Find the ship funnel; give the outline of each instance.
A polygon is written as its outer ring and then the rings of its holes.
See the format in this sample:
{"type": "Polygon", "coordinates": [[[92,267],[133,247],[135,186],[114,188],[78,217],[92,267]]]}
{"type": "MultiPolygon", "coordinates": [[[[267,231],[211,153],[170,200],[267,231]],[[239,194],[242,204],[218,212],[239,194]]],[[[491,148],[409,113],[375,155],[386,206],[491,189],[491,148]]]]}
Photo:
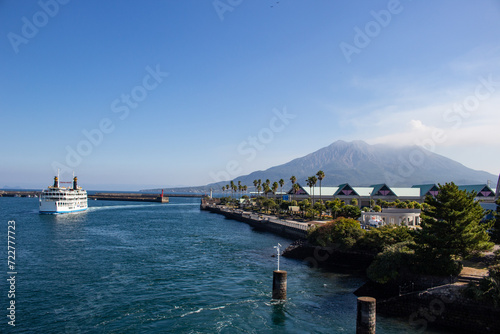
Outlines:
{"type": "Polygon", "coordinates": [[[55,188],[59,188],[59,180],[57,176],[55,176],[54,179],[54,186],[55,188]]]}
{"type": "Polygon", "coordinates": [[[73,189],[76,190],[77,190],[77,177],[74,177],[73,180],[73,189]]]}

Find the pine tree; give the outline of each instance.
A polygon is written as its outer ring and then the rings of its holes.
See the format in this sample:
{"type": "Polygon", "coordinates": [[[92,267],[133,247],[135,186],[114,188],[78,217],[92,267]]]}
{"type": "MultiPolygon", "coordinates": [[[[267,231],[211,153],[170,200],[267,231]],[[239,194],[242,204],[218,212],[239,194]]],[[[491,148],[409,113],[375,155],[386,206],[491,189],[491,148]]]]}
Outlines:
{"type": "Polygon", "coordinates": [[[495,221],[494,225],[492,229],[491,238],[492,236],[492,241],[498,244],[500,243],[500,199],[499,197],[496,201],[497,206],[496,213],[495,221]]]}
{"type": "Polygon", "coordinates": [[[417,251],[425,265],[437,269],[441,268],[443,274],[453,268],[452,262],[466,258],[477,252],[490,249],[493,245],[487,232],[491,227],[493,223],[482,223],[481,221],[484,215],[484,211],[478,202],[474,200],[476,194],[461,190],[453,183],[439,185],[439,194],[435,197],[428,196],[424,202],[429,206],[422,213],[421,229],[416,234],[417,251]]]}

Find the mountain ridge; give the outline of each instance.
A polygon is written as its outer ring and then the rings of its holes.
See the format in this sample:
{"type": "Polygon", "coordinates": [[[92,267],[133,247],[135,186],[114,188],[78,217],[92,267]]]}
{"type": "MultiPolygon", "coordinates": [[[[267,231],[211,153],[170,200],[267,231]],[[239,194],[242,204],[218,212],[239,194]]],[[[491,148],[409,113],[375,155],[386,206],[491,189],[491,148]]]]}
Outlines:
{"type": "MultiPolygon", "coordinates": [[[[237,177],[233,181],[247,185],[249,189],[253,189],[253,180],[260,179],[264,182],[267,178],[273,182],[283,178],[285,182],[285,189],[291,186],[290,177],[295,174],[298,183],[305,185],[306,178],[316,174],[319,170],[323,170],[325,177],[322,182],[322,186],[337,186],[346,182],[354,186],[367,186],[384,183],[392,187],[408,187],[419,184],[454,182],[458,184],[485,184],[488,180],[492,180],[492,188],[497,177],[491,173],[471,169],[458,162],[415,145],[411,146],[393,146],[385,144],[376,144],[372,145],[360,140],[350,142],[339,140],[316,151],[283,164],[237,177]]],[[[196,187],[172,188],[162,188],[170,192],[208,192],[211,188],[217,191],[231,182],[229,180],[196,187]]]]}

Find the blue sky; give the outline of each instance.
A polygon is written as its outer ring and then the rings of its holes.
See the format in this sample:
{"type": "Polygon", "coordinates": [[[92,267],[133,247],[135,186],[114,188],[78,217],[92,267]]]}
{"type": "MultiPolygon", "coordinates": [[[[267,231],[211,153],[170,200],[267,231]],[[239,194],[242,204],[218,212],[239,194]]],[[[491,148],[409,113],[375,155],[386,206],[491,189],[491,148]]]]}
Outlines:
{"type": "Polygon", "coordinates": [[[312,152],[337,140],[364,140],[370,143],[417,144],[456,160],[469,167],[498,174],[500,170],[500,2],[487,0],[397,1],[258,0],[108,1],[55,0],[25,1],[0,1],[0,117],[1,142],[0,186],[43,187],[49,184],[58,167],[69,180],[73,169],[86,189],[134,190],[162,186],[201,185],[271,167],[312,152]]]}

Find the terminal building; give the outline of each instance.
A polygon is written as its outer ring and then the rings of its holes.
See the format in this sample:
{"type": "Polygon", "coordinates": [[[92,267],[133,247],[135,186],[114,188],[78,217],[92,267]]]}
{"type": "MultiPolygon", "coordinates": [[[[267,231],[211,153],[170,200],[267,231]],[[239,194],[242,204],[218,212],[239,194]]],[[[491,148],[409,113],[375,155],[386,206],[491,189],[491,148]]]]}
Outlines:
{"type": "MultiPolygon", "coordinates": [[[[387,202],[391,202],[398,200],[402,202],[409,201],[414,201],[419,203],[423,203],[426,196],[437,196],[439,192],[439,185],[433,184],[415,185],[411,187],[390,187],[386,184],[378,184],[367,187],[353,187],[347,183],[342,184],[337,187],[320,187],[304,187],[299,184],[298,192],[294,192],[293,188],[287,192],[289,199],[300,201],[313,196],[315,200],[319,200],[320,198],[324,201],[338,199],[347,204],[352,204],[357,202],[357,206],[362,207],[370,207],[371,201],[383,200],[387,202]]],[[[381,212],[362,212],[360,219],[361,225],[376,227],[387,224],[402,225],[413,227],[420,225],[420,209],[383,208],[381,212]]],[[[476,194],[475,200],[480,201],[484,209],[492,209],[496,208],[495,200],[497,199],[500,185],[497,186],[497,194],[486,184],[480,184],[478,185],[462,185],[457,187],[461,190],[465,190],[476,194]]]]}
{"type": "Polygon", "coordinates": [[[381,212],[362,212],[359,220],[363,226],[377,227],[388,224],[401,226],[402,225],[410,227],[414,227],[420,225],[420,217],[421,209],[409,209],[387,208],[383,208],[381,212]]]}
{"type": "MultiPolygon", "coordinates": [[[[337,198],[347,204],[351,204],[355,198],[359,207],[370,207],[371,200],[376,201],[380,199],[391,203],[397,199],[403,202],[408,200],[423,203],[427,195],[435,197],[439,192],[438,185],[434,184],[415,185],[411,187],[390,187],[386,184],[378,184],[367,187],[354,187],[347,183],[334,187],[322,187],[316,186],[311,188],[299,185],[299,190],[295,193],[293,188],[288,191],[289,199],[293,199],[299,201],[314,196],[315,200],[323,199],[323,201],[337,199],[337,198]]],[[[477,185],[464,185],[458,186],[460,190],[473,191],[476,193],[476,200],[484,202],[494,203],[496,196],[495,192],[486,184],[481,184],[477,185]]]]}

